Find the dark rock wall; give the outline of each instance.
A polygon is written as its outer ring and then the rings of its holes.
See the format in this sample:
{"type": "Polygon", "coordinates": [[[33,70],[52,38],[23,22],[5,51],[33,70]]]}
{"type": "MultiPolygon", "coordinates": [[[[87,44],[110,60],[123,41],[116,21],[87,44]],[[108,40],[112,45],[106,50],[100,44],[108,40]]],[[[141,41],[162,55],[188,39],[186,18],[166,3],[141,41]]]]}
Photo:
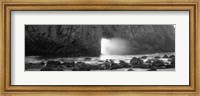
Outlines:
{"type": "Polygon", "coordinates": [[[33,55],[38,55],[61,56],[99,56],[101,52],[100,53],[101,43],[101,38],[120,38],[128,40],[130,45],[130,54],[139,54],[159,52],[174,52],[175,50],[175,28],[171,25],[108,25],[53,25],[26,25],[25,28],[25,54],[26,56],[33,55]]]}
{"type": "Polygon", "coordinates": [[[128,40],[130,44],[130,54],[143,54],[147,53],[164,52],[174,52],[175,50],[175,29],[173,25],[113,25],[111,26],[103,26],[104,31],[103,32],[103,36],[107,38],[122,38],[128,40]]]}
{"type": "Polygon", "coordinates": [[[26,29],[25,36],[25,54],[26,56],[31,55],[46,55],[51,56],[49,55],[56,56],[98,56],[100,53],[100,49],[101,33],[97,31],[99,27],[95,26],[82,26],[76,25],[78,26],[62,25],[52,25],[54,26],[48,25],[43,25],[45,26],[38,25],[40,26],[34,25],[35,26],[30,25],[26,25],[25,31],[26,29]]]}

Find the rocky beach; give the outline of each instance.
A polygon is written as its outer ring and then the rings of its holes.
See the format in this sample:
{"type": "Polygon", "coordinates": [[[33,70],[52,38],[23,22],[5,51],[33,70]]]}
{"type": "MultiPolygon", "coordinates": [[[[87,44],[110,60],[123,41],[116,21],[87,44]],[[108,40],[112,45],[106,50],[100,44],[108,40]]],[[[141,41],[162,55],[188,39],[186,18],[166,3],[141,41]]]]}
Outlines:
{"type": "Polygon", "coordinates": [[[73,58],[75,57],[68,58],[70,57],[63,58],[65,57],[57,58],[46,58],[38,56],[30,56],[26,57],[25,68],[26,71],[175,71],[175,57],[174,53],[159,53],[155,54],[137,55],[124,55],[118,56],[120,55],[106,55],[99,57],[79,57],[73,58]]]}

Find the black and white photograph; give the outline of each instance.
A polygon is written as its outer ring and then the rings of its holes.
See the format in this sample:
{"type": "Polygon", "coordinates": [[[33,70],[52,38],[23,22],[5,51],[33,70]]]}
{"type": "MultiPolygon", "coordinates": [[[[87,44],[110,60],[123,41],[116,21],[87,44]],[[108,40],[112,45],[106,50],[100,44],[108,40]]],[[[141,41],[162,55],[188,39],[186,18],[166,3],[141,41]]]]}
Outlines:
{"type": "Polygon", "coordinates": [[[25,71],[175,71],[175,30],[176,26],[174,24],[168,25],[129,25],[122,24],[120,25],[59,25],[55,25],[24,25],[25,27],[25,71]]]}

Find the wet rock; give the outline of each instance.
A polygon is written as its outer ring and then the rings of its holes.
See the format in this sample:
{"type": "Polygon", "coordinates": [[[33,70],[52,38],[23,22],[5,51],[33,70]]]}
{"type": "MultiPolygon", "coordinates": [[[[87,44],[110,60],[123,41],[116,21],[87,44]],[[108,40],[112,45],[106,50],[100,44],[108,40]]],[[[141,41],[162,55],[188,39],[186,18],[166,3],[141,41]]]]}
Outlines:
{"type": "Polygon", "coordinates": [[[77,62],[74,67],[71,68],[72,71],[90,71],[91,69],[89,64],[85,64],[84,62],[77,62]]]}
{"type": "Polygon", "coordinates": [[[166,69],[166,66],[164,65],[159,65],[155,67],[158,69],[166,69]]]}
{"type": "Polygon", "coordinates": [[[175,68],[175,58],[169,58],[168,60],[170,63],[166,65],[166,68],[175,68]]]}
{"type": "Polygon", "coordinates": [[[100,64],[99,70],[106,70],[107,68],[105,64],[100,64]]]}
{"type": "Polygon", "coordinates": [[[171,63],[171,64],[175,64],[175,58],[172,58],[171,63]]]}
{"type": "Polygon", "coordinates": [[[40,65],[44,66],[46,63],[45,62],[41,62],[40,65]]]}
{"type": "Polygon", "coordinates": [[[147,59],[148,56],[143,56],[140,58],[144,59],[147,59]]]}
{"type": "Polygon", "coordinates": [[[90,71],[91,69],[89,64],[86,64],[82,62],[79,63],[80,67],[80,71],[90,71]]]}
{"type": "Polygon", "coordinates": [[[172,58],[171,63],[170,64],[175,66],[175,58],[172,58]]]}
{"type": "Polygon", "coordinates": [[[131,65],[122,60],[120,60],[119,65],[123,67],[123,68],[127,68],[131,67],[131,65]]]}
{"type": "Polygon", "coordinates": [[[25,70],[27,70],[31,67],[29,67],[29,63],[25,63],[25,70]]]}
{"type": "Polygon", "coordinates": [[[58,67],[53,69],[53,71],[64,71],[66,69],[61,65],[59,66],[58,67]]]}
{"type": "Polygon", "coordinates": [[[165,65],[163,61],[161,60],[157,60],[153,62],[152,65],[152,66],[165,65]]]}
{"type": "Polygon", "coordinates": [[[122,68],[122,66],[116,63],[112,63],[111,66],[111,70],[116,69],[122,68]]]}
{"type": "Polygon", "coordinates": [[[158,59],[161,58],[159,57],[161,56],[157,56],[153,58],[158,59]]]}
{"type": "Polygon", "coordinates": [[[86,56],[85,61],[91,61],[93,59],[89,57],[87,57],[86,56]]]}
{"type": "Polygon", "coordinates": [[[107,59],[104,64],[106,64],[106,68],[111,70],[121,68],[123,67],[121,65],[116,63],[111,59],[107,59]]]}
{"type": "Polygon", "coordinates": [[[25,70],[32,69],[40,69],[46,64],[44,62],[40,62],[38,63],[25,63],[25,70]]]}
{"type": "Polygon", "coordinates": [[[40,71],[64,71],[65,69],[66,68],[62,66],[65,66],[63,65],[58,61],[48,61],[46,65],[42,67],[40,71]]]}
{"type": "Polygon", "coordinates": [[[32,69],[33,67],[33,63],[25,63],[25,70],[32,69]]]}
{"type": "Polygon", "coordinates": [[[175,66],[171,65],[166,65],[166,68],[175,68],[175,66]]]}
{"type": "Polygon", "coordinates": [[[166,68],[166,67],[163,61],[161,60],[157,60],[153,62],[152,65],[154,67],[159,69],[163,69],[166,68]]]}
{"type": "Polygon", "coordinates": [[[69,62],[65,62],[61,64],[64,65],[69,68],[74,67],[75,66],[75,62],[73,61],[69,62]]]}
{"type": "Polygon", "coordinates": [[[126,70],[129,71],[134,71],[134,70],[130,68],[131,69],[126,70]]]}
{"type": "Polygon", "coordinates": [[[52,71],[64,71],[64,69],[60,68],[56,69],[52,71]]]}
{"type": "Polygon", "coordinates": [[[130,61],[131,66],[132,65],[136,65],[143,64],[143,60],[142,60],[139,58],[133,57],[130,61]]]}
{"type": "Polygon", "coordinates": [[[168,57],[170,58],[175,58],[175,55],[171,55],[171,56],[168,57]]]}
{"type": "Polygon", "coordinates": [[[40,71],[53,71],[53,68],[47,67],[43,67],[43,69],[42,67],[40,71]]]}
{"type": "Polygon", "coordinates": [[[163,58],[170,58],[166,55],[164,55],[163,58]]]}
{"type": "Polygon", "coordinates": [[[91,65],[89,66],[91,70],[99,70],[100,69],[100,65],[91,65]]]}
{"type": "Polygon", "coordinates": [[[157,69],[156,68],[152,68],[148,70],[146,71],[157,71],[157,69]]]}
{"type": "Polygon", "coordinates": [[[150,64],[154,62],[156,60],[154,59],[149,59],[144,63],[150,64]]]}
{"type": "Polygon", "coordinates": [[[109,62],[112,63],[110,64],[115,63],[114,60],[110,59],[107,61],[105,62],[109,62]]]}
{"type": "Polygon", "coordinates": [[[61,62],[59,61],[48,61],[46,65],[46,67],[53,68],[55,68],[61,65],[61,62]]]}
{"type": "Polygon", "coordinates": [[[169,65],[169,62],[164,62],[165,65],[169,65]]]}
{"type": "Polygon", "coordinates": [[[141,64],[137,65],[133,65],[133,68],[149,68],[149,66],[145,64],[141,64]]]}
{"type": "Polygon", "coordinates": [[[73,71],[79,71],[77,68],[73,67],[70,69],[73,71]]]}
{"type": "Polygon", "coordinates": [[[133,68],[148,68],[148,66],[142,62],[144,61],[139,58],[134,57],[134,58],[131,59],[130,64],[131,64],[133,68]]]}
{"type": "Polygon", "coordinates": [[[104,62],[106,63],[102,63],[106,66],[106,69],[111,69],[111,63],[107,62],[104,62]]]}

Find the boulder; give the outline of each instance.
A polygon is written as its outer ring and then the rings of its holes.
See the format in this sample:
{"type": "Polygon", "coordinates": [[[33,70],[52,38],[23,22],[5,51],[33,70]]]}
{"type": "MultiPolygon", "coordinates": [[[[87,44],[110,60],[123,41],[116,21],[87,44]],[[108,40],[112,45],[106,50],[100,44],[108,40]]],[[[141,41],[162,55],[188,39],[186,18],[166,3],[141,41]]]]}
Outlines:
{"type": "Polygon", "coordinates": [[[143,56],[140,58],[144,59],[147,59],[148,56],[143,56]]]}
{"type": "Polygon", "coordinates": [[[157,60],[153,62],[152,65],[153,67],[161,69],[166,68],[165,63],[161,60],[157,60]]]}
{"type": "Polygon", "coordinates": [[[115,63],[114,60],[110,59],[107,61],[105,62],[109,62],[112,63],[110,64],[115,63]]]}
{"type": "Polygon", "coordinates": [[[153,62],[152,65],[152,66],[165,65],[163,61],[161,60],[157,60],[153,62]]]}
{"type": "Polygon", "coordinates": [[[152,68],[148,70],[146,71],[157,71],[157,69],[156,68],[152,68]]]}
{"type": "Polygon", "coordinates": [[[159,69],[166,69],[166,65],[157,65],[156,68],[159,69]]]}
{"type": "Polygon", "coordinates": [[[122,68],[122,66],[116,63],[112,63],[111,66],[111,70],[115,69],[122,68]]]}
{"type": "Polygon", "coordinates": [[[53,67],[51,66],[43,66],[40,71],[64,71],[65,69],[66,68],[62,66],[64,65],[58,65],[53,67]]]}
{"type": "Polygon", "coordinates": [[[172,58],[171,63],[170,64],[175,67],[175,58],[172,58]]]}
{"type": "Polygon", "coordinates": [[[55,68],[61,65],[61,62],[59,61],[48,61],[46,65],[46,67],[53,68],[55,68]]]}
{"type": "Polygon", "coordinates": [[[38,63],[25,63],[25,70],[32,69],[40,69],[46,64],[44,62],[40,62],[38,63]]]}
{"type": "Polygon", "coordinates": [[[151,64],[156,60],[154,59],[149,59],[144,63],[151,64]]]}
{"type": "Polygon", "coordinates": [[[175,66],[171,65],[166,65],[166,68],[175,68],[175,66]]]}
{"type": "Polygon", "coordinates": [[[153,58],[158,59],[160,58],[160,56],[156,56],[153,58]]]}
{"type": "Polygon", "coordinates": [[[171,63],[171,64],[175,64],[175,58],[172,58],[171,63]]]}
{"type": "Polygon", "coordinates": [[[123,68],[127,68],[131,67],[131,65],[122,60],[120,60],[119,65],[123,67],[123,68]]]}
{"type": "Polygon", "coordinates": [[[75,66],[70,69],[73,71],[90,71],[91,69],[89,64],[85,64],[84,62],[79,62],[75,63],[75,66]]]}
{"type": "Polygon", "coordinates": [[[56,68],[58,69],[54,69],[53,71],[64,71],[64,69],[60,68],[56,68]]]}
{"type": "Polygon", "coordinates": [[[105,64],[100,64],[99,70],[106,70],[107,68],[105,64]]]}
{"type": "Polygon", "coordinates": [[[69,68],[74,67],[75,66],[75,62],[73,61],[69,62],[65,62],[61,64],[64,65],[69,68]]]}
{"type": "Polygon", "coordinates": [[[163,58],[170,58],[166,55],[164,55],[163,58]]]}
{"type": "Polygon", "coordinates": [[[40,65],[44,66],[45,64],[45,62],[41,62],[40,65]]]}
{"type": "Polygon", "coordinates": [[[93,59],[89,57],[87,57],[86,56],[85,61],[91,61],[93,59]]]}
{"type": "Polygon", "coordinates": [[[53,71],[64,71],[66,69],[61,65],[59,66],[58,67],[53,69],[53,71]]]}
{"type": "Polygon", "coordinates": [[[31,69],[30,68],[30,67],[29,63],[25,63],[25,70],[31,69]]]}
{"type": "Polygon", "coordinates": [[[53,71],[53,68],[47,67],[43,67],[43,69],[42,67],[40,71],[53,71]]]}
{"type": "Polygon", "coordinates": [[[111,63],[107,62],[104,62],[106,63],[102,63],[106,66],[106,69],[111,69],[111,63]]]}
{"type": "Polygon", "coordinates": [[[171,56],[168,57],[170,58],[175,58],[175,55],[171,55],[171,56]]]}
{"type": "Polygon", "coordinates": [[[143,64],[143,60],[142,60],[139,58],[133,57],[130,61],[131,66],[132,65],[136,65],[143,64]]]}
{"type": "Polygon", "coordinates": [[[145,64],[141,64],[137,65],[133,65],[133,68],[149,68],[149,66],[145,64]]]}
{"type": "Polygon", "coordinates": [[[100,68],[100,64],[96,65],[89,65],[90,69],[93,70],[99,70],[100,68]]]}
{"type": "Polygon", "coordinates": [[[126,70],[129,71],[134,71],[134,70],[130,68],[131,69],[126,70]]]}
{"type": "Polygon", "coordinates": [[[73,67],[70,69],[73,71],[79,71],[77,68],[73,67]]]}

